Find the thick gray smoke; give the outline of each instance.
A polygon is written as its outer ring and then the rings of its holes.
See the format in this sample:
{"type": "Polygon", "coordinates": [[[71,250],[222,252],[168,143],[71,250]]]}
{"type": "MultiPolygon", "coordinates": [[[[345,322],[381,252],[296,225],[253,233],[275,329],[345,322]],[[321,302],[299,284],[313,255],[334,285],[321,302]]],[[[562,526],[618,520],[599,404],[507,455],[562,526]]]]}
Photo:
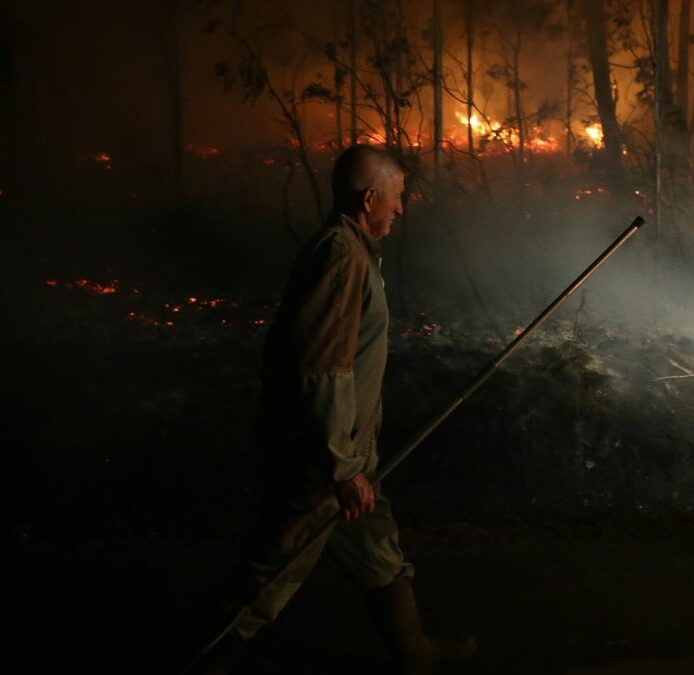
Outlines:
{"type": "MultiPolygon", "coordinates": [[[[617,206],[609,199],[598,195],[590,208],[566,208],[566,203],[549,200],[529,208],[509,208],[504,211],[489,203],[486,211],[468,209],[463,201],[440,212],[414,207],[406,227],[407,263],[404,284],[411,295],[454,312],[455,303],[460,302],[459,313],[476,322],[488,315],[505,326],[526,324],[586,267],[640,214],[647,224],[613,256],[560,311],[559,317],[576,315],[581,324],[607,324],[628,326],[629,330],[647,333],[656,330],[691,334],[694,329],[692,317],[694,290],[694,272],[687,262],[693,241],[688,233],[673,234],[672,218],[668,214],[662,220],[659,234],[649,208],[635,199],[617,206]]],[[[396,259],[401,254],[395,241],[387,251],[396,259]]],[[[394,270],[396,260],[390,260],[390,269],[394,270]]]]}

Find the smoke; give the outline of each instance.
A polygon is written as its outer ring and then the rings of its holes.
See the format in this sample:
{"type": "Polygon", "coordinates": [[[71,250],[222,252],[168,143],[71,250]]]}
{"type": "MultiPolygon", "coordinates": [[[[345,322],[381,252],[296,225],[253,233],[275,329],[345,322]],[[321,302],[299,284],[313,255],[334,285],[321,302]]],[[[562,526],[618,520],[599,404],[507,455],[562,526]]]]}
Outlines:
{"type": "Polygon", "coordinates": [[[395,259],[406,245],[407,271],[400,280],[393,259],[386,268],[391,278],[391,285],[403,282],[410,296],[453,317],[456,313],[476,323],[490,318],[507,329],[526,324],[575,279],[639,214],[647,222],[560,310],[558,316],[573,317],[579,325],[620,325],[629,330],[647,333],[655,330],[690,334],[694,275],[686,257],[692,242],[688,233],[677,233],[671,216],[663,218],[658,234],[649,206],[634,196],[618,201],[607,192],[594,189],[577,200],[569,180],[548,191],[542,198],[527,195],[524,206],[520,198],[482,202],[474,197],[451,199],[439,210],[414,204],[404,233],[397,232],[387,252],[395,259]]]}

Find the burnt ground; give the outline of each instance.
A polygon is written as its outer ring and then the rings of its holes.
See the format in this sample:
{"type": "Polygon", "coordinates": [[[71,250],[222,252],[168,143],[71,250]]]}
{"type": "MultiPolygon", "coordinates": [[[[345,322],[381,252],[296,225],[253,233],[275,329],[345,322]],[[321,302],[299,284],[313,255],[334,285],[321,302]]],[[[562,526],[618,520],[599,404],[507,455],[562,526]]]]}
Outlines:
{"type": "MultiPolygon", "coordinates": [[[[403,544],[417,567],[417,587],[422,613],[431,633],[448,636],[468,630],[480,638],[481,652],[469,672],[502,674],[619,673],[658,675],[693,672],[694,656],[694,536],[690,528],[676,531],[603,527],[548,528],[452,527],[407,529],[403,533],[403,544]]],[[[90,542],[50,549],[15,552],[7,579],[12,579],[10,643],[23,658],[7,672],[37,673],[42,672],[163,674],[174,673],[190,646],[186,638],[196,627],[187,615],[196,595],[234,562],[234,542],[207,541],[194,543],[154,540],[130,540],[119,542],[90,542]]],[[[388,660],[371,628],[362,600],[326,557],[276,624],[249,646],[240,672],[250,674],[384,672],[388,660]]]]}
{"type": "MultiPolygon", "coordinates": [[[[252,417],[257,395],[260,347],[272,305],[208,296],[155,296],[120,283],[114,293],[61,283],[53,286],[37,283],[8,314],[5,326],[7,383],[2,400],[5,422],[2,484],[6,592],[3,603],[12,625],[5,635],[12,673],[92,673],[173,674],[191,651],[190,636],[199,622],[190,608],[232,566],[239,541],[258,508],[252,473],[252,417]]],[[[693,398],[694,346],[690,336],[653,331],[637,334],[617,326],[585,325],[561,316],[422,447],[386,484],[403,531],[403,546],[417,568],[417,592],[429,632],[452,636],[467,629],[479,638],[482,652],[469,672],[553,674],[624,673],[663,675],[694,672],[694,526],[693,398]]],[[[388,661],[371,629],[361,600],[326,559],[277,623],[249,647],[241,673],[382,673],[388,661]]],[[[487,330],[429,315],[393,323],[382,454],[388,455],[504,344],[487,330]]]]}

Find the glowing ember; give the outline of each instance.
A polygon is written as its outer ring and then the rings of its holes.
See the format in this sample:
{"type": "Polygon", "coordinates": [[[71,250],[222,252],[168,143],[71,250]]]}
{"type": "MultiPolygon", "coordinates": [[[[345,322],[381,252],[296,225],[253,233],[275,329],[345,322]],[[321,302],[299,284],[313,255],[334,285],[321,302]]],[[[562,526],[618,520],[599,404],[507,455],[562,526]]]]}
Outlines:
{"type": "Polygon", "coordinates": [[[518,327],[514,329],[514,334],[517,336],[519,336],[523,334],[524,333],[524,329],[520,327],[518,327]]]}
{"type": "Polygon", "coordinates": [[[431,337],[439,334],[442,329],[442,325],[435,323],[423,323],[421,331],[422,335],[426,337],[431,337]]]}
{"type": "Polygon", "coordinates": [[[212,146],[197,146],[191,143],[184,144],[184,147],[187,151],[195,155],[199,158],[204,160],[209,158],[220,154],[220,150],[216,147],[212,146]]]}
{"type": "Polygon", "coordinates": [[[584,188],[577,190],[574,194],[574,199],[579,200],[582,198],[586,198],[598,195],[602,195],[606,194],[606,190],[603,186],[599,186],[594,188],[584,188]]]}
{"type": "Polygon", "coordinates": [[[93,159],[98,162],[105,163],[111,162],[112,160],[111,156],[109,155],[105,152],[101,152],[94,156],[93,155],[93,159]]]}
{"type": "MultiPolygon", "coordinates": [[[[134,309],[126,311],[123,318],[128,321],[160,328],[170,328],[178,325],[191,325],[193,318],[206,310],[220,313],[231,310],[239,310],[241,306],[240,300],[222,297],[203,298],[192,296],[185,296],[177,301],[171,301],[160,304],[158,310],[142,312],[134,309]],[[177,315],[174,318],[170,313],[177,315]]],[[[133,287],[120,287],[118,279],[105,283],[97,283],[84,278],[80,278],[73,281],[62,281],[55,279],[48,279],[41,282],[46,286],[74,291],[87,291],[101,295],[120,293],[124,296],[129,295],[121,291],[130,291],[129,296],[144,297],[140,289],[133,287]]],[[[266,318],[244,319],[245,324],[250,331],[255,327],[266,326],[270,320],[266,318]]],[[[226,329],[231,328],[232,324],[231,318],[224,314],[215,316],[214,324],[226,329]]],[[[265,309],[271,312],[275,306],[266,305],[265,309]]],[[[204,340],[206,336],[199,336],[199,339],[204,340]]]]}
{"type": "Polygon", "coordinates": [[[404,339],[417,338],[435,338],[441,335],[443,331],[443,325],[433,322],[427,320],[426,313],[420,313],[421,321],[420,327],[410,326],[405,326],[400,332],[400,337],[404,339]]]}
{"type": "Polygon", "coordinates": [[[112,294],[117,292],[117,280],[114,280],[107,285],[91,282],[86,279],[79,279],[74,282],[75,287],[86,290],[99,294],[112,294]]]}
{"type": "Polygon", "coordinates": [[[105,284],[95,283],[83,278],[75,280],[74,282],[60,282],[53,279],[45,280],[43,284],[53,287],[62,286],[68,289],[76,288],[102,295],[113,294],[118,292],[118,280],[113,280],[105,284]]]}

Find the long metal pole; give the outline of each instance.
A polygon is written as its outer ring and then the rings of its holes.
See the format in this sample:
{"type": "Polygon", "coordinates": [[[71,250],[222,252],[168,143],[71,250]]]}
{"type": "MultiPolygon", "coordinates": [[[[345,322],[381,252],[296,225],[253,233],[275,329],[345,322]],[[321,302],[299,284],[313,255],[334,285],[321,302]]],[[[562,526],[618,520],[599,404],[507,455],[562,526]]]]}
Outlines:
{"type": "MultiPolygon", "coordinates": [[[[644,223],[644,219],[638,216],[611,245],[607,248],[561,293],[491,362],[469,381],[462,394],[432,419],[428,425],[419,433],[376,473],[373,483],[378,483],[386,477],[400,464],[467,399],[471,397],[518,348],[548,317],[587,281],[589,277],[611,257],[644,223]]],[[[287,562],[259,587],[251,600],[241,607],[235,617],[219,635],[203,649],[189,669],[197,663],[231,632],[246,613],[249,606],[270,587],[275,583],[314,545],[335,525],[339,516],[339,510],[323,524],[287,562]]]]}

